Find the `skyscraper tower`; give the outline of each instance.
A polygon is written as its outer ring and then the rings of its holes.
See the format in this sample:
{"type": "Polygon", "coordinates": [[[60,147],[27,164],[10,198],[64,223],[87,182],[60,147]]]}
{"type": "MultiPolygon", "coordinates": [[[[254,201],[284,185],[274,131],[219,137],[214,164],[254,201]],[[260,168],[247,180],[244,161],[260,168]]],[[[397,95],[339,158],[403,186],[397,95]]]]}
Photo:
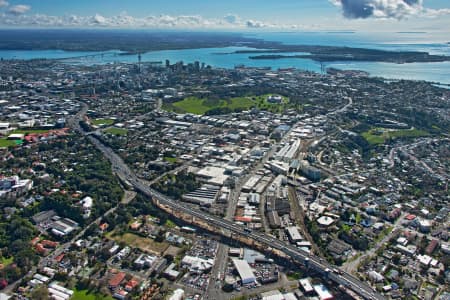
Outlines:
{"type": "Polygon", "coordinates": [[[140,74],[141,70],[141,65],[142,57],[140,52],[138,55],[138,71],[140,74]]]}

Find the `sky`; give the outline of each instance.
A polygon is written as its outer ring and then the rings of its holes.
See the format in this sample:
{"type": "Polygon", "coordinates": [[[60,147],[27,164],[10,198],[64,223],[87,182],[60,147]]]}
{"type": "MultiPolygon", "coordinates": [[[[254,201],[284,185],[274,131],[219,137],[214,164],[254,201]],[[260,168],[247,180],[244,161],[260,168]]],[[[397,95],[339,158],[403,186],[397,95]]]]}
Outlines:
{"type": "Polygon", "coordinates": [[[131,28],[160,28],[216,30],[228,29],[233,30],[345,30],[368,31],[431,31],[450,32],[450,0],[225,0],[90,0],[0,0],[0,27],[28,27],[131,28]]]}

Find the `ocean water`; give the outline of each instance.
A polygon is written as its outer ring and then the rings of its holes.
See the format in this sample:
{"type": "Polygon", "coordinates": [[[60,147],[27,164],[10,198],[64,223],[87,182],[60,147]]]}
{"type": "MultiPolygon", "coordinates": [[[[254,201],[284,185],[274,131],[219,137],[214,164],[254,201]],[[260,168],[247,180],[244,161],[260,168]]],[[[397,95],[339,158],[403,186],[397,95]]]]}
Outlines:
{"type": "Polygon", "coordinates": [[[0,50],[0,58],[5,59],[21,59],[25,60],[38,59],[61,59],[73,57],[79,57],[89,55],[99,54],[99,52],[91,51],[75,51],[53,50],[0,50]]]}
{"type": "MultiPolygon", "coordinates": [[[[373,33],[369,34],[348,32],[281,32],[261,33],[244,33],[245,36],[289,44],[321,45],[357,47],[397,51],[424,51],[433,54],[450,55],[450,37],[445,34],[431,34],[422,32],[410,33],[373,33]]],[[[164,62],[167,58],[172,63],[179,61],[187,63],[199,61],[218,68],[233,68],[239,65],[243,65],[251,67],[269,67],[273,69],[284,68],[295,68],[317,72],[321,72],[321,64],[312,60],[292,58],[273,60],[249,60],[249,54],[231,54],[237,50],[252,49],[244,47],[227,47],[223,48],[207,48],[180,50],[171,50],[147,52],[142,55],[142,62],[164,62]]],[[[401,79],[424,80],[446,84],[450,84],[450,62],[397,64],[372,62],[333,62],[324,64],[328,67],[332,67],[347,70],[351,69],[366,71],[372,75],[393,79],[401,79]]],[[[30,50],[26,51],[0,50],[0,58],[9,59],[29,59],[42,58],[55,59],[70,58],[66,63],[85,64],[101,64],[119,62],[134,63],[138,61],[137,55],[120,55],[120,51],[114,50],[103,52],[70,52],[59,50],[30,50]]],[[[291,56],[298,53],[286,53],[291,56]]]]}

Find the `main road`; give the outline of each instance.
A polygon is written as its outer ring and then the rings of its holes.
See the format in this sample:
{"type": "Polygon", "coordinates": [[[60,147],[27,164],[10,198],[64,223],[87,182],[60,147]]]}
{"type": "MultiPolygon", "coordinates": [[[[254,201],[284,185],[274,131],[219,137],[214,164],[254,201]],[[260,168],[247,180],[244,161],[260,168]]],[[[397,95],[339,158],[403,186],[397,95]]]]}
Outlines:
{"type": "Polygon", "coordinates": [[[128,182],[138,191],[165,206],[169,207],[175,211],[189,215],[212,225],[216,228],[226,229],[234,235],[242,236],[255,241],[267,247],[267,249],[275,249],[289,256],[292,260],[302,264],[310,269],[323,274],[338,285],[342,285],[352,290],[364,299],[375,299],[380,300],[385,299],[382,295],[376,292],[366,283],[361,281],[350,274],[337,270],[336,267],[330,264],[323,259],[310,254],[294,246],[263,233],[250,231],[242,226],[228,220],[214,216],[187,206],[183,202],[175,200],[164,195],[153,189],[135,175],[117,154],[110,148],[101,143],[98,139],[88,134],[77,124],[72,124],[77,128],[79,132],[86,136],[103,154],[111,163],[113,169],[118,176],[128,182]]]}

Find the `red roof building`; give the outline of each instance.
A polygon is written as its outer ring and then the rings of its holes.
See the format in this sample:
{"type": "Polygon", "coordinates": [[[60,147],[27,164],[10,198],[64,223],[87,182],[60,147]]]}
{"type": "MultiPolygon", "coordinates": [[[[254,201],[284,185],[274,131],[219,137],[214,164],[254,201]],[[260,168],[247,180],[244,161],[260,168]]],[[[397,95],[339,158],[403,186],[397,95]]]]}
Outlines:
{"type": "Polygon", "coordinates": [[[100,225],[99,226],[100,230],[105,231],[109,226],[109,224],[108,223],[104,223],[100,225]]]}
{"type": "Polygon", "coordinates": [[[49,248],[56,248],[59,244],[60,243],[48,240],[43,240],[41,243],[44,247],[49,248]]]}
{"type": "Polygon", "coordinates": [[[35,246],[35,250],[41,255],[46,256],[48,254],[49,250],[44,247],[41,243],[37,243],[35,246]]]}
{"type": "Polygon", "coordinates": [[[32,245],[36,245],[40,240],[40,237],[38,236],[34,238],[33,238],[31,242],[32,245]]]}
{"type": "Polygon", "coordinates": [[[415,216],[416,215],[410,214],[406,216],[405,219],[411,221],[415,219],[417,217],[415,216]]]}
{"type": "Polygon", "coordinates": [[[119,272],[112,277],[109,282],[109,287],[110,289],[114,289],[118,287],[122,282],[125,278],[126,277],[126,273],[122,272],[119,272]]]}
{"type": "Polygon", "coordinates": [[[252,217],[242,216],[235,216],[235,221],[240,222],[246,222],[248,223],[252,221],[252,217]]]}
{"type": "Polygon", "coordinates": [[[425,250],[425,252],[427,255],[431,255],[435,250],[439,243],[438,240],[434,239],[428,244],[428,245],[425,250]]]}
{"type": "Polygon", "coordinates": [[[139,283],[140,282],[136,279],[134,278],[127,282],[127,284],[125,286],[125,290],[129,292],[131,292],[139,283]]]}
{"type": "Polygon", "coordinates": [[[60,263],[63,259],[65,255],[63,252],[62,254],[61,254],[54,259],[57,263],[60,263]]]}

